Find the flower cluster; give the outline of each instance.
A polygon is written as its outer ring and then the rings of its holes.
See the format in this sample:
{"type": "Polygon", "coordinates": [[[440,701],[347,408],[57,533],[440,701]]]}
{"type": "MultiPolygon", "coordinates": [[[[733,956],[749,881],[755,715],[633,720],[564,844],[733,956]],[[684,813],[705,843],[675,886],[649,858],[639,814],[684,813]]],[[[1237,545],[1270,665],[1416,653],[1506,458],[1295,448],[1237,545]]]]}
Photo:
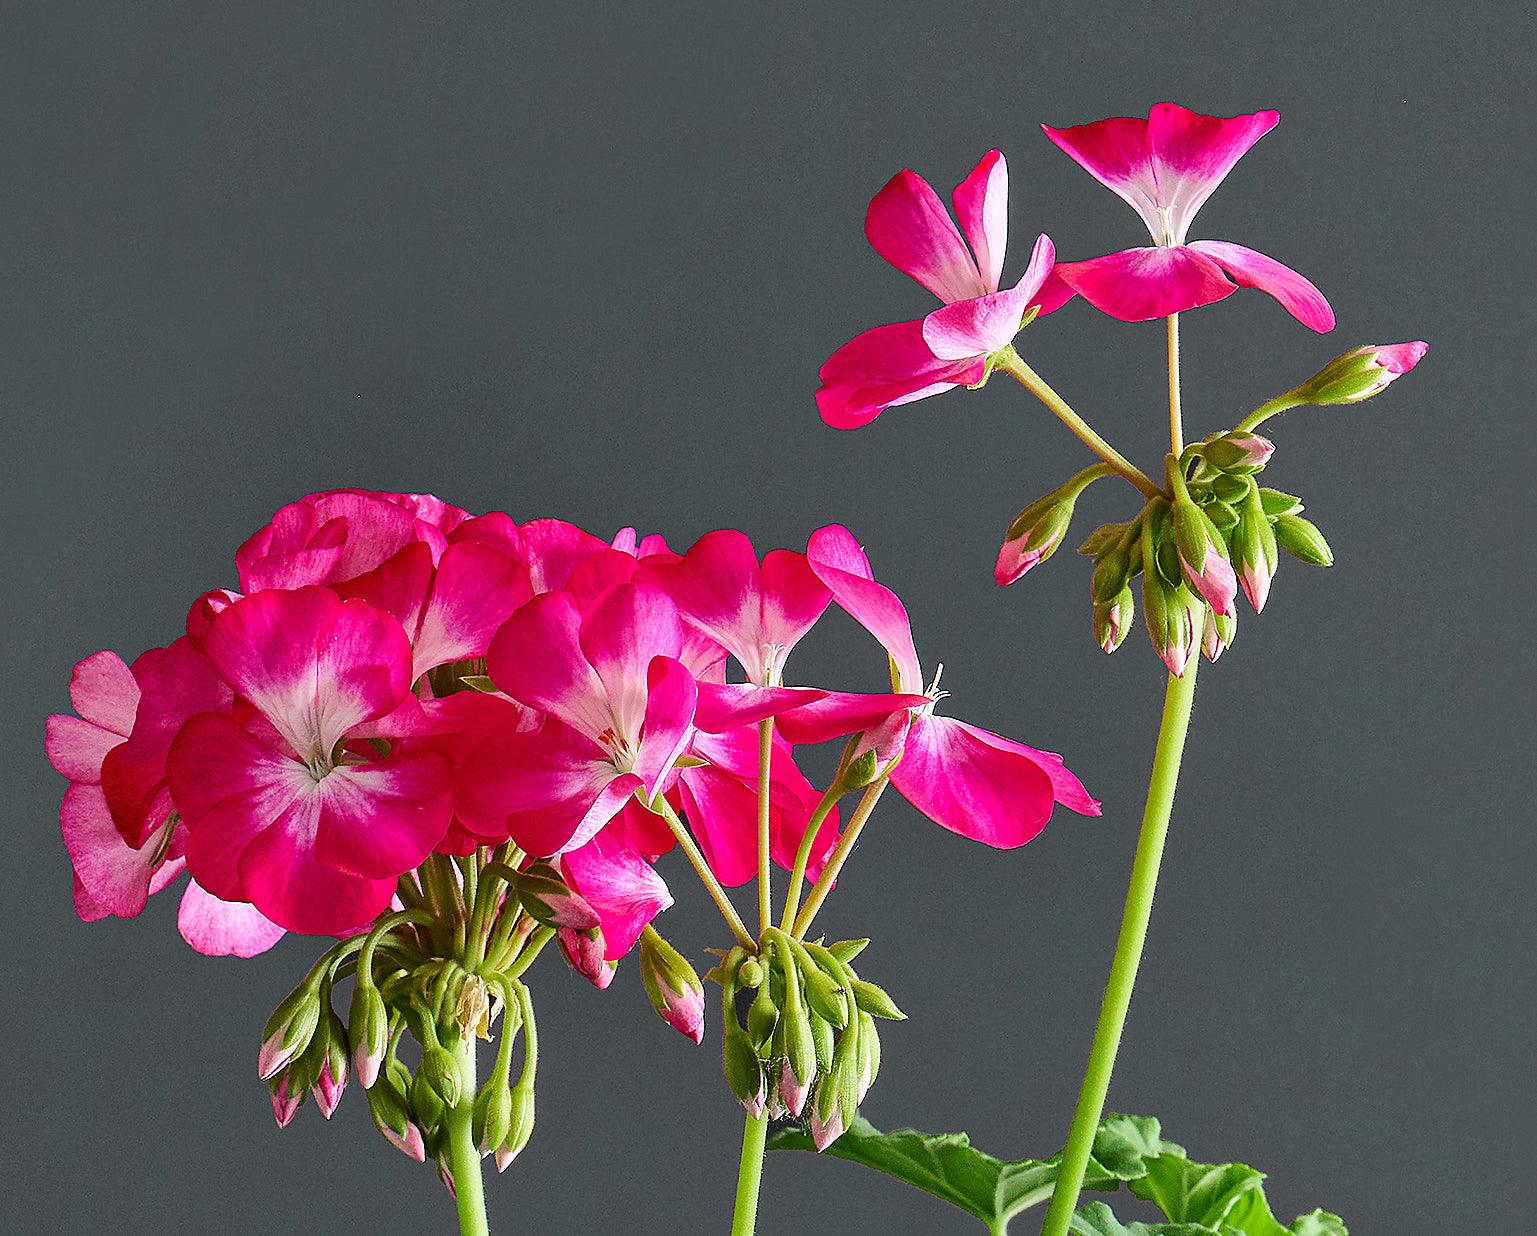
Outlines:
{"type": "Polygon", "coordinates": [[[923,681],[905,609],[875,578],[857,540],[838,525],[814,533],[805,552],[758,552],[740,531],[711,531],[683,553],[627,529],[607,541],[561,520],[471,514],[427,496],[344,490],[311,495],[282,509],[236,552],[239,590],[211,590],[193,602],[183,636],[127,665],[107,651],[80,662],[70,689],[79,715],[49,718],[48,755],[71,783],[61,813],[81,917],[132,916],[185,868],[192,877],[179,917],[183,936],[200,951],[251,956],[289,931],[342,938],[270,1024],[261,1066],[284,1124],[309,1091],[327,1114],[340,1096],[350,1056],[383,1132],[408,1152],[433,1150],[432,1093],[452,1108],[441,1062],[428,1085],[397,1076],[393,1045],[408,1028],[431,1056],[444,1037],[488,1024],[487,1008],[522,1009],[517,1020],[532,1025],[516,976],[528,945],[554,936],[572,966],[601,988],[644,934],[642,976],[662,1017],[697,1041],[703,1032],[702,990],[691,969],[649,925],[673,900],[654,864],[680,844],[721,900],[741,943],[758,950],[720,891],[759,876],[761,814],[767,812],[768,860],[816,884],[805,909],[813,915],[832,878],[841,794],[887,780],[923,813],[950,830],[1001,848],[1028,842],[1060,803],[1085,814],[1099,809],[1058,757],[934,712],[944,693],[923,681]],[[864,694],[789,683],[787,658],[835,601],[866,626],[890,654],[892,692],[864,694]],[[849,739],[833,785],[819,792],[796,763],[796,745],[849,739]],[[330,1010],[329,986],[345,972],[357,982],[350,1028],[330,1010]]]}

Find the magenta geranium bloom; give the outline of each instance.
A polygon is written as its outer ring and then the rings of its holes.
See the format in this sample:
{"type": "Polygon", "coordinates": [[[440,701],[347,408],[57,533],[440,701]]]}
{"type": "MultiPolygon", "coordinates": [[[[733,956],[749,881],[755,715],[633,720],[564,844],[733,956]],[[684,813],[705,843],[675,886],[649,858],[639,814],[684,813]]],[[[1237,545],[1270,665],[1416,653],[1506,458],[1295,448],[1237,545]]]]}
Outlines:
{"type": "Polygon", "coordinates": [[[1145,321],[1220,301],[1242,286],[1267,292],[1301,323],[1320,333],[1334,327],[1334,314],[1323,294],[1307,279],[1269,256],[1228,241],[1186,241],[1195,214],[1240,158],[1279,121],[1273,109],[1229,118],[1207,117],[1171,102],[1154,105],[1146,119],[1119,117],[1062,129],[1041,126],[1048,137],[1087,171],[1129,203],[1147,226],[1155,245],[1078,262],[1058,263],[1051,278],[1111,316],[1124,321],[1145,321]]]}
{"type": "Polygon", "coordinates": [[[945,695],[934,682],[926,690],[906,609],[893,592],[876,582],[863,550],[846,528],[834,524],[813,534],[807,553],[812,566],[839,604],[880,642],[889,655],[895,689],[924,699],[920,705],[892,715],[888,724],[898,731],[901,755],[890,775],[892,785],[922,813],[949,830],[1000,849],[1027,843],[1044,828],[1057,802],[1080,814],[1099,815],[1100,807],[1055,753],[1038,750],[955,719],[936,715],[933,708],[945,695]]]}
{"type": "Polygon", "coordinates": [[[871,200],[866,219],[866,238],[882,257],[946,302],[922,319],[878,327],[858,336],[836,351],[821,368],[817,402],[823,419],[834,428],[851,429],[867,424],[886,409],[983,380],[989,356],[1011,343],[1032,306],[1044,313],[1057,307],[1072,294],[1046,282],[1055,258],[1050,238],[1039,236],[1024,274],[1013,287],[1000,290],[1007,237],[1007,166],[1001,151],[990,151],[954,192],[952,199],[960,230],[929,183],[909,169],[899,173],[871,200]]]}

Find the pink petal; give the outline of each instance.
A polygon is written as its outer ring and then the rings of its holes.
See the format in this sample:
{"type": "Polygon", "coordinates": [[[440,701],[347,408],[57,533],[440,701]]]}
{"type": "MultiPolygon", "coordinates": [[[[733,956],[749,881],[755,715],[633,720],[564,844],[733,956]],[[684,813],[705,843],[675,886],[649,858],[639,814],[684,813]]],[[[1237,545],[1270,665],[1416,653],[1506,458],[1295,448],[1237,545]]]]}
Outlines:
{"type": "Polygon", "coordinates": [[[632,949],[647,924],[674,902],[665,883],[650,864],[623,842],[623,838],[605,827],[585,845],[564,855],[561,861],[574,887],[600,915],[606,960],[617,961],[632,949]]]}
{"type": "Polygon", "coordinates": [[[922,672],[913,641],[910,619],[900,599],[890,590],[874,581],[873,572],[863,549],[848,529],[840,525],[829,525],[812,533],[807,552],[812,568],[832,593],[834,600],[876,639],[888,653],[896,670],[896,688],[903,693],[918,694],[923,691],[922,672]]]}
{"type": "Polygon", "coordinates": [[[584,559],[609,548],[602,540],[566,521],[546,518],[533,520],[521,526],[520,531],[532,586],[535,594],[567,588],[573,572],[584,559]]]}
{"type": "Polygon", "coordinates": [[[1043,235],[1037,241],[1030,265],[1021,281],[1014,288],[942,307],[927,316],[923,324],[923,341],[937,358],[953,361],[972,359],[993,353],[1010,343],[1019,332],[1024,315],[1044,283],[1054,263],[1054,250],[1049,238],[1043,235]]]}
{"type": "Polygon", "coordinates": [[[125,740],[123,735],[68,714],[56,714],[48,717],[46,724],[45,751],[52,766],[72,782],[99,784],[103,762],[110,751],[125,740]]]}
{"type": "Polygon", "coordinates": [[[762,569],[749,537],[736,529],[720,529],[703,535],[676,563],[658,562],[644,564],[637,577],[665,592],[676,604],[684,619],[724,648],[742,664],[750,680],[762,684],[767,667],[762,646],[762,569]]]}
{"type": "Polygon", "coordinates": [[[947,303],[986,294],[994,288],[987,286],[963,240],[938,196],[923,178],[908,169],[898,173],[873,199],[867,211],[865,230],[868,241],[879,254],[899,270],[906,273],[947,303]]]}
{"type": "Polygon", "coordinates": [[[601,681],[619,736],[627,740],[637,739],[648,714],[648,672],[654,656],[675,657],[682,648],[683,629],[677,606],[664,592],[654,586],[625,584],[611,591],[581,622],[579,638],[583,653],[601,681]]]}
{"type": "Polygon", "coordinates": [[[1047,137],[1093,176],[1128,202],[1143,220],[1155,240],[1162,240],[1163,222],[1159,215],[1158,186],[1152,163],[1152,152],[1148,136],[1149,122],[1143,118],[1118,117],[1060,129],[1045,125],[1041,126],[1047,137]]]}
{"type": "MultiPolygon", "coordinates": [[[[732,772],[710,765],[681,770],[677,789],[682,811],[713,873],[725,887],[737,887],[755,878],[757,871],[756,827],[757,797],[755,786],[732,772]]],[[[756,747],[756,732],[749,729],[752,745],[756,747]]]]}
{"type": "Polygon", "coordinates": [[[1055,802],[1051,778],[1039,764],[1022,753],[999,748],[983,738],[983,732],[949,718],[926,716],[914,721],[902,756],[891,776],[891,783],[921,812],[951,831],[997,848],[1014,848],[1037,836],[1049,819],[1055,802]]]}
{"type": "Polygon", "coordinates": [[[711,733],[722,733],[800,708],[826,698],[828,693],[814,688],[796,687],[763,688],[750,683],[717,683],[699,682],[694,724],[699,730],[711,733]]]}
{"type": "Polygon", "coordinates": [[[1309,280],[1278,261],[1241,245],[1219,241],[1195,241],[1188,246],[1216,262],[1239,285],[1258,289],[1272,296],[1296,319],[1313,330],[1323,334],[1335,326],[1335,316],[1325,297],[1309,280]]]}
{"type": "Polygon", "coordinates": [[[905,713],[930,704],[927,696],[912,694],[868,694],[844,692],[828,692],[820,699],[797,709],[779,714],[777,721],[778,729],[788,741],[796,745],[821,742],[873,729],[905,713]]]}
{"type": "Polygon", "coordinates": [[[603,682],[582,651],[581,640],[582,615],[572,595],[561,591],[542,594],[515,612],[492,639],[488,654],[488,672],[500,688],[523,704],[561,719],[594,741],[613,726],[603,682]]]}
{"type": "Polygon", "coordinates": [[[433,751],[399,753],[376,763],[344,764],[330,771],[308,791],[321,804],[313,852],[320,862],[348,874],[374,879],[393,878],[420,865],[446,832],[452,813],[450,769],[447,760],[433,751]]]}
{"type": "Polygon", "coordinates": [[[343,602],[327,588],[306,588],[293,592],[273,591],[246,597],[218,616],[208,637],[208,656],[222,677],[242,696],[255,704],[299,755],[329,754],[341,737],[356,725],[385,715],[399,704],[411,686],[411,648],[403,629],[388,613],[357,600],[343,602]]]}
{"type": "Polygon", "coordinates": [[[441,556],[432,583],[430,595],[413,634],[413,676],[419,676],[434,667],[459,660],[486,656],[492,637],[506,619],[534,595],[525,564],[483,544],[464,543],[450,545],[441,556]]]}
{"type": "Polygon", "coordinates": [[[124,737],[131,731],[139,701],[139,688],[129,668],[116,653],[104,650],[86,657],[74,666],[69,687],[72,704],[82,719],[124,737]]]}
{"type": "Polygon", "coordinates": [[[285,934],[284,929],[266,919],[255,907],[248,904],[221,901],[190,880],[181,900],[178,915],[178,928],[185,941],[198,952],[211,956],[233,956],[248,958],[267,951],[285,934]]]}
{"type": "Polygon", "coordinates": [[[644,731],[634,761],[634,771],[641,779],[648,796],[654,796],[663,778],[671,771],[690,741],[697,696],[697,685],[692,675],[681,662],[666,656],[657,656],[650,663],[647,682],[648,692],[645,702],[644,731]]]}
{"type": "Polygon", "coordinates": [[[758,634],[760,641],[779,648],[778,665],[782,670],[785,657],[812,628],[831,602],[830,592],[812,571],[805,554],[777,548],[765,555],[761,571],[760,597],[761,613],[758,634]]]}
{"type": "MultiPolygon", "coordinates": [[[[100,786],[76,783],[65,793],[60,816],[64,842],[78,881],[87,890],[92,907],[119,917],[133,917],[142,911],[151,892],[153,880],[162,866],[162,836],[157,836],[141,849],[131,848],[118,833],[100,786]]],[[[159,887],[179,873],[184,863],[179,859],[163,865],[171,869],[158,883],[159,887]]]]}
{"type": "Polygon", "coordinates": [[[957,217],[973,252],[984,284],[988,290],[995,291],[999,288],[1005,259],[1007,236],[1008,177],[1006,160],[1000,151],[994,149],[986,154],[953,193],[952,200],[957,217]]]}
{"type": "Polygon", "coordinates": [[[1077,776],[1066,768],[1062,756],[1056,753],[1030,747],[1009,738],[960,722],[955,722],[980,741],[1000,751],[1016,753],[1034,762],[1045,772],[1052,783],[1053,792],[1056,802],[1080,815],[1097,816],[1101,815],[1101,803],[1090,795],[1077,776]]]}
{"type": "Polygon", "coordinates": [[[1378,364],[1396,377],[1412,370],[1428,351],[1428,343],[1421,340],[1392,345],[1383,345],[1376,348],[1374,358],[1378,364]]]}
{"type": "Polygon", "coordinates": [[[1055,271],[1066,284],[1100,310],[1121,321],[1145,321],[1181,312],[1223,299],[1236,290],[1214,260],[1187,247],[1158,247],[1127,250],[1091,260],[1056,265],[1055,271]]]}
{"type": "Polygon", "coordinates": [[[815,394],[821,416],[830,427],[851,430],[869,423],[888,408],[909,403],[980,380],[985,366],[979,358],[948,362],[935,357],[923,339],[924,321],[920,320],[881,326],[865,332],[839,348],[820,369],[821,386],[815,394]]]}
{"type": "MultiPolygon", "coordinates": [[[[1208,117],[1168,101],[1152,107],[1146,127],[1159,200],[1168,212],[1169,242],[1183,244],[1191,219],[1240,158],[1280,120],[1277,112],[1269,110],[1227,118],[1208,117]]],[[[1155,240],[1164,239],[1154,232],[1155,240]]]]}
{"type": "Polygon", "coordinates": [[[421,534],[414,511],[383,496],[364,491],[344,490],[311,495],[278,511],[270,524],[239,549],[235,557],[244,593],[275,588],[289,589],[353,579],[378,567],[421,534]]]}

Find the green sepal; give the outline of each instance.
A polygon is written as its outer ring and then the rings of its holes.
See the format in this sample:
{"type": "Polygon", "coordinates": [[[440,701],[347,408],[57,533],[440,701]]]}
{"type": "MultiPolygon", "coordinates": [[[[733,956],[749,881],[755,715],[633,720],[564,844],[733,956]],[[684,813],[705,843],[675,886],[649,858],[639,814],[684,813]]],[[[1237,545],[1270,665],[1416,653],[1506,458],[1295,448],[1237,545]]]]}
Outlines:
{"type": "Polygon", "coordinates": [[[830,953],[839,961],[845,964],[850,963],[861,954],[870,943],[869,937],[835,942],[826,946],[826,951],[830,953]]]}
{"type": "Polygon", "coordinates": [[[1295,515],[1305,509],[1301,499],[1293,495],[1271,488],[1260,486],[1258,492],[1262,508],[1266,516],[1272,519],[1285,515],[1295,515]]]}

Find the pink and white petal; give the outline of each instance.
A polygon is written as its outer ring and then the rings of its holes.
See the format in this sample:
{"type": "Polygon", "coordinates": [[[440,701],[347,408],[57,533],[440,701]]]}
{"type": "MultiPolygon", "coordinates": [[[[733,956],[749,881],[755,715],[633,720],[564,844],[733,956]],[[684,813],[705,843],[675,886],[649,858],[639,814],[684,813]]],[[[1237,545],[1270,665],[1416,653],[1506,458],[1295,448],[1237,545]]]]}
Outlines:
{"type": "Polygon", "coordinates": [[[991,289],[986,286],[976,263],[940,198],[923,178],[907,169],[894,176],[871,201],[866,217],[865,232],[870,244],[883,258],[948,303],[985,294],[991,289]]]}
{"type": "Polygon", "coordinates": [[[695,728],[706,733],[719,734],[800,708],[825,698],[828,693],[815,688],[795,687],[762,688],[750,683],[721,683],[699,682],[697,688],[697,699],[694,718],[695,728]]]}
{"type": "Polygon", "coordinates": [[[1172,244],[1183,244],[1191,219],[1236,163],[1280,119],[1277,112],[1269,110],[1227,118],[1210,117],[1166,101],[1152,106],[1148,121],[1148,139],[1159,198],[1167,210],[1172,244]]]}
{"type": "Polygon", "coordinates": [[[987,153],[954,191],[952,198],[956,216],[974,255],[985,289],[996,292],[1000,285],[1007,244],[1008,173],[1006,161],[1001,151],[995,149],[987,153]]]}
{"type": "Polygon", "coordinates": [[[513,614],[492,639],[488,653],[488,673],[502,690],[526,706],[556,716],[594,740],[613,725],[603,682],[583,654],[581,643],[582,615],[575,599],[565,591],[540,594],[513,614]]]}
{"type": "Polygon", "coordinates": [[[809,540],[807,554],[811,567],[832,593],[834,600],[877,640],[887,652],[896,671],[896,688],[903,693],[918,694],[923,691],[922,672],[913,641],[910,619],[900,599],[889,589],[874,581],[873,572],[863,549],[848,529],[840,525],[829,525],[814,532],[809,540]]]}
{"type": "Polygon", "coordinates": [[[1078,777],[1065,767],[1063,757],[1056,753],[1033,748],[1016,741],[958,720],[953,720],[949,724],[959,726],[975,739],[1001,751],[1015,753],[1034,762],[1045,772],[1052,783],[1054,797],[1058,803],[1081,815],[1098,817],[1101,813],[1101,804],[1089,794],[1078,777]]]}
{"type": "Polygon", "coordinates": [[[376,763],[342,764],[313,785],[320,806],[314,852],[319,861],[345,873],[372,879],[393,878],[415,868],[432,852],[447,830],[453,811],[451,772],[447,758],[432,750],[399,753],[376,763]]]}
{"type": "Polygon", "coordinates": [[[179,906],[178,927],[183,939],[198,952],[210,956],[254,957],[270,949],[285,934],[285,929],[267,919],[252,904],[221,901],[193,881],[189,881],[179,906]]]}
{"type": "Polygon", "coordinates": [[[891,775],[891,784],[921,812],[950,831],[997,848],[1014,848],[1034,838],[1048,822],[1055,802],[1052,783],[1046,772],[1034,761],[1019,753],[1000,749],[976,737],[969,728],[948,718],[929,716],[916,719],[908,734],[903,755],[891,775]]]}
{"type": "Polygon", "coordinates": [[[948,361],[973,360],[999,350],[1014,339],[1020,329],[1031,290],[1016,288],[944,306],[925,317],[923,327],[924,342],[938,359],[948,361]]]}
{"type": "Polygon", "coordinates": [[[110,912],[95,899],[84,885],[76,873],[72,878],[73,901],[77,916],[82,922],[96,922],[108,916],[110,912]]]}
{"type": "Polygon", "coordinates": [[[1095,307],[1121,321],[1147,321],[1219,301],[1237,290],[1214,260],[1187,247],[1159,247],[1128,250],[1084,261],[1056,265],[1055,271],[1065,283],[1095,307]]]}
{"type": "Polygon", "coordinates": [[[634,771],[641,779],[648,796],[654,796],[690,742],[698,690],[694,677],[680,661],[668,656],[657,656],[651,660],[648,670],[643,730],[635,756],[634,771]]]}
{"type": "Polygon", "coordinates": [[[683,645],[683,621],[673,600],[657,586],[628,583],[611,590],[582,619],[579,636],[583,654],[600,679],[620,738],[635,742],[648,715],[648,676],[654,657],[675,657],[683,645]]]}
{"type": "Polygon", "coordinates": [[[104,649],[85,658],[74,666],[69,686],[71,701],[78,715],[86,721],[125,737],[132,729],[139,701],[139,687],[130,669],[116,653],[104,649]]]}
{"type": "Polygon", "coordinates": [[[208,657],[228,684],[257,707],[300,755],[329,751],[354,726],[390,713],[408,692],[411,684],[411,646],[400,624],[386,612],[359,600],[342,601],[329,589],[314,587],[291,592],[273,591],[245,597],[218,616],[208,636],[208,657]]]}
{"type": "Polygon", "coordinates": [[[663,590],[676,605],[685,620],[730,652],[743,666],[751,680],[760,683],[764,666],[760,629],[762,623],[760,562],[749,538],[737,529],[719,529],[701,536],[677,563],[657,562],[643,564],[636,578],[663,590]]]}
{"type": "Polygon", "coordinates": [[[606,827],[585,845],[566,854],[561,861],[573,886],[600,916],[606,960],[617,961],[631,950],[647,924],[674,902],[665,883],[648,862],[625,844],[622,837],[606,827]]]}
{"type": "Polygon", "coordinates": [[[1141,217],[1155,240],[1162,240],[1162,222],[1159,216],[1158,186],[1152,163],[1148,120],[1134,117],[1118,117],[1060,129],[1045,125],[1041,126],[1047,137],[1099,181],[1123,198],[1141,217]]]}
{"type": "Polygon", "coordinates": [[[805,554],[777,548],[765,555],[761,573],[761,615],[759,631],[761,640],[782,650],[779,663],[782,669],[783,658],[812,628],[831,602],[830,592],[812,571],[805,554]]]}
{"type": "Polygon", "coordinates": [[[535,594],[567,588],[573,573],[583,560],[608,548],[607,544],[599,538],[566,521],[550,518],[541,518],[524,523],[519,530],[530,575],[530,582],[535,594]]]}
{"type": "Polygon", "coordinates": [[[46,723],[45,752],[54,769],[72,782],[99,784],[103,762],[112,749],[125,741],[126,736],[69,714],[55,714],[48,717],[46,723]]]}
{"type": "Polygon", "coordinates": [[[826,692],[821,699],[778,715],[777,728],[789,742],[796,745],[821,742],[874,729],[930,702],[926,696],[914,694],[868,694],[845,692],[826,692]]]}
{"type": "Polygon", "coordinates": [[[60,816],[63,839],[77,878],[89,893],[92,905],[106,914],[130,918],[142,912],[150,892],[151,878],[155,870],[158,846],[152,843],[139,850],[129,846],[117,831],[99,785],[75,784],[64,795],[60,816]]]}
{"type": "Polygon", "coordinates": [[[395,618],[409,635],[417,629],[432,585],[434,570],[433,547],[417,540],[407,545],[378,567],[364,574],[333,586],[333,590],[344,599],[357,598],[385,611],[395,618]]]}
{"type": "Polygon", "coordinates": [[[854,338],[837,350],[820,369],[821,386],[815,395],[824,422],[837,429],[852,429],[867,424],[888,408],[911,402],[980,380],[985,366],[980,358],[948,362],[935,357],[924,340],[924,323],[922,319],[873,328],[854,338]]]}
{"type": "Polygon", "coordinates": [[[1332,330],[1336,322],[1333,310],[1321,292],[1304,276],[1268,256],[1234,243],[1218,241],[1195,241],[1188,246],[1216,262],[1232,280],[1242,286],[1258,289],[1272,296],[1297,320],[1314,331],[1322,333],[1332,330]]]}
{"type": "Polygon", "coordinates": [[[514,612],[534,596],[525,564],[489,546],[467,542],[448,546],[440,558],[432,582],[430,595],[413,635],[413,674],[418,677],[429,669],[458,660],[485,656],[495,632],[514,612]]]}
{"type": "Polygon", "coordinates": [[[573,573],[565,591],[571,593],[584,613],[594,608],[599,601],[618,587],[634,580],[640,564],[633,555],[614,549],[609,549],[583,560],[573,573]]]}

